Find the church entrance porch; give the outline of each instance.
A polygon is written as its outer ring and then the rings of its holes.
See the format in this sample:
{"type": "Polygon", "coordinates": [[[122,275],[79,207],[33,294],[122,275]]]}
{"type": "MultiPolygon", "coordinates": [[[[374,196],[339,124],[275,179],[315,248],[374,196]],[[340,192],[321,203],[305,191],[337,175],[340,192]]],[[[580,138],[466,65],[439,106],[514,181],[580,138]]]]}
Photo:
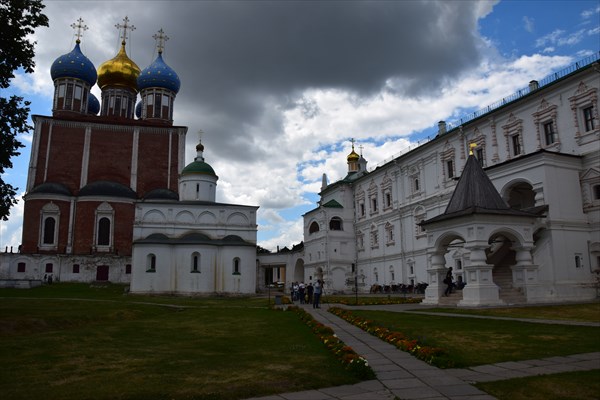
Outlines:
{"type": "Polygon", "coordinates": [[[533,264],[531,253],[532,243],[524,238],[523,234],[513,229],[506,227],[480,225],[474,229],[466,224],[462,226],[455,225],[453,231],[440,230],[438,235],[432,234],[430,238],[434,240],[434,245],[429,254],[430,265],[428,269],[429,283],[423,304],[455,304],[459,306],[471,306],[517,304],[527,304],[527,287],[537,283],[537,266],[533,264]],[[443,281],[450,266],[454,267],[453,275],[455,283],[460,275],[466,285],[461,292],[461,296],[454,295],[451,302],[443,296],[447,286],[443,281]]]}

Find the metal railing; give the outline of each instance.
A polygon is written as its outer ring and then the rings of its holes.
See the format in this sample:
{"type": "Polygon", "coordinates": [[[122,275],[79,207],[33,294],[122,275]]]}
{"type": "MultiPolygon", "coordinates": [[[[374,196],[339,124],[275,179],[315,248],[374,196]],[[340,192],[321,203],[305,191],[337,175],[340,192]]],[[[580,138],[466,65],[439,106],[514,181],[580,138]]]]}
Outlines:
{"type": "MultiPolygon", "coordinates": [[[[558,80],[580,69],[600,60],[600,51],[599,51],[563,69],[545,77],[539,81],[537,87],[533,90],[529,87],[521,89],[514,93],[494,103],[454,121],[446,122],[446,133],[503,106],[521,98],[526,95],[558,80]]],[[[398,153],[391,157],[380,162],[373,167],[368,169],[371,171],[386,164],[404,154],[428,142],[436,137],[437,133],[434,137],[428,136],[419,140],[416,145],[410,145],[403,149],[398,153]]]]}

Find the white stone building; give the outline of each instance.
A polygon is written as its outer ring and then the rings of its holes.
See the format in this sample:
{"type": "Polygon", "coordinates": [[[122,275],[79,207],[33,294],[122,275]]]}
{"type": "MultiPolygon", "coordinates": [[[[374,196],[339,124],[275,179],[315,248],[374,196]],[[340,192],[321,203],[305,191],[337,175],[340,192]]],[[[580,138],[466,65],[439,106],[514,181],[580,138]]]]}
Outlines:
{"type": "Polygon", "coordinates": [[[259,207],[218,203],[215,202],[216,187],[218,178],[211,166],[204,161],[202,144],[197,144],[197,158],[182,170],[179,180],[179,199],[176,193],[164,191],[137,203],[133,231],[133,266],[131,284],[131,293],[206,294],[222,293],[235,294],[252,294],[256,292],[257,269],[256,256],[256,239],[257,233],[256,212],[259,207]]]}
{"type": "Polygon", "coordinates": [[[428,284],[425,302],[438,303],[444,290],[441,280],[451,265],[455,276],[467,282],[466,290],[454,299],[458,304],[468,306],[491,304],[573,301],[594,298],[597,292],[593,286],[600,264],[600,121],[598,117],[598,93],[600,89],[600,68],[597,54],[539,83],[532,80],[529,87],[450,126],[442,121],[436,138],[369,171],[364,168],[366,161],[353,151],[348,157],[348,176],[327,186],[325,177],[317,208],[304,215],[304,279],[321,274],[331,291],[368,291],[374,285],[386,286],[428,284]],[[493,214],[476,208],[459,217],[447,209],[467,162],[471,145],[476,159],[508,210],[493,214]]]}

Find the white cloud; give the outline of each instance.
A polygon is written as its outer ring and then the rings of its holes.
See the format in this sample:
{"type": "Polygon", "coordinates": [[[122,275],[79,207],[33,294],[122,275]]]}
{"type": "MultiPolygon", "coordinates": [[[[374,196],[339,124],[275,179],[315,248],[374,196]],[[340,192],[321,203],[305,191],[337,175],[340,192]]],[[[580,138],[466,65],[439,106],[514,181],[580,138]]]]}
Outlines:
{"type": "Polygon", "coordinates": [[[585,10],[581,13],[581,17],[584,19],[590,19],[597,15],[598,14],[600,14],[600,5],[599,5],[594,8],[591,8],[587,10],[585,10]]]}
{"type": "Polygon", "coordinates": [[[534,19],[526,16],[523,17],[524,29],[528,32],[533,33],[534,29],[534,19]]]}

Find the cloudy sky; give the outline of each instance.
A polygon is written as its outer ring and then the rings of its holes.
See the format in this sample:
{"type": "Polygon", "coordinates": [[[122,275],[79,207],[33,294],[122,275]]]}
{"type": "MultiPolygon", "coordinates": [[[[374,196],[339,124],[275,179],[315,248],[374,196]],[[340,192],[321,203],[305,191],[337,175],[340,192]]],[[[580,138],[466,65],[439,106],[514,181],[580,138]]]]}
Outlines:
{"type": "MultiPolygon", "coordinates": [[[[218,173],[217,202],[258,205],[258,244],[269,249],[297,244],[302,240],[302,214],[316,207],[322,174],[327,173],[330,183],[345,176],[351,137],[355,138],[371,169],[435,134],[439,120],[451,122],[527,86],[528,81],[544,77],[600,50],[600,1],[446,1],[187,1],[47,1],[45,11],[51,26],[36,31],[36,73],[16,76],[6,94],[17,93],[32,101],[32,114],[50,115],[53,87],[48,70],[55,58],[73,49],[75,37],[71,24],[81,17],[89,29],[83,33],[82,51],[97,67],[117,53],[120,41],[116,27],[127,15],[136,29],[131,33],[127,47],[128,54],[143,70],[157,56],[153,36],[161,27],[169,37],[163,59],[180,75],[182,86],[175,103],[174,124],[188,127],[186,162],[193,161],[199,130],[204,131],[205,159],[218,173]]],[[[21,243],[22,202],[11,210],[10,220],[0,222],[0,248],[21,243]]],[[[19,137],[27,146],[2,179],[24,189],[32,136],[19,137]]]]}

